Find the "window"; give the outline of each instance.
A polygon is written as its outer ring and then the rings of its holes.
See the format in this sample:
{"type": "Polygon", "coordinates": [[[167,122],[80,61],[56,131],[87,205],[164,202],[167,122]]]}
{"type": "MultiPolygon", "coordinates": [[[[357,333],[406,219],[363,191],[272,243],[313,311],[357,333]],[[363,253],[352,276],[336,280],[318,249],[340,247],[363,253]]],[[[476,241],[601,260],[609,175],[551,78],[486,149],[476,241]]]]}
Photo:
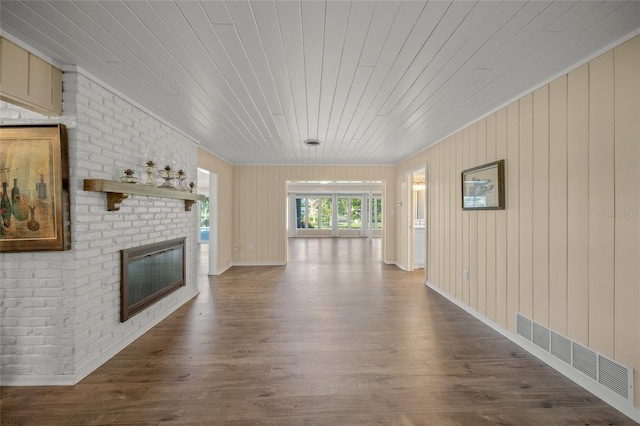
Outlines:
{"type": "Polygon", "coordinates": [[[297,223],[290,230],[292,236],[309,236],[313,234],[325,236],[370,236],[372,230],[376,232],[375,236],[379,236],[382,229],[382,195],[378,193],[370,195],[365,193],[361,194],[349,193],[314,193],[309,194],[292,194],[288,206],[288,220],[297,223]],[[302,233],[295,233],[293,229],[302,230],[302,233]]]}
{"type": "Polygon", "coordinates": [[[204,200],[199,201],[200,209],[200,241],[209,241],[210,233],[210,229],[209,224],[210,220],[209,203],[209,198],[208,196],[204,200]]]}
{"type": "Polygon", "coordinates": [[[296,198],[296,207],[297,229],[331,229],[332,221],[332,199],[309,196],[305,196],[296,198]]]}
{"type": "Polygon", "coordinates": [[[371,230],[378,230],[382,229],[382,198],[378,196],[373,196],[371,199],[372,206],[371,213],[371,230]]]}
{"type": "Polygon", "coordinates": [[[338,229],[360,229],[362,226],[362,197],[340,197],[337,199],[338,207],[338,229]]]}
{"type": "Polygon", "coordinates": [[[321,200],[320,221],[321,229],[332,229],[332,198],[322,198],[321,200]]]}

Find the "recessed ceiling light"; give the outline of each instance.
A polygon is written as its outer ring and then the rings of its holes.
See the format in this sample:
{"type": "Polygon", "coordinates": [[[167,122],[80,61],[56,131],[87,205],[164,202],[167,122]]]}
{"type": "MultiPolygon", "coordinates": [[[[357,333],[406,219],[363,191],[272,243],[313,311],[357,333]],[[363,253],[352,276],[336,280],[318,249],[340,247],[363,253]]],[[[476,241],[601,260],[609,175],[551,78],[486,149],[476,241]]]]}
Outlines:
{"type": "Polygon", "coordinates": [[[320,141],[316,139],[307,139],[309,140],[305,140],[304,143],[305,144],[308,146],[315,147],[320,145],[320,141]]]}

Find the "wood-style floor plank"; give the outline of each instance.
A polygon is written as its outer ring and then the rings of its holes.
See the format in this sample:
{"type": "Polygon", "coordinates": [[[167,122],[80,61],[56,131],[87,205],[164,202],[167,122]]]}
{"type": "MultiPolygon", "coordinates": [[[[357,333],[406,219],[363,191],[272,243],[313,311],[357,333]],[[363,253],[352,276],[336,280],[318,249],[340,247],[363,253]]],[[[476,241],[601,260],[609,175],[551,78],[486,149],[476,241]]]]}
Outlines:
{"type": "Polygon", "coordinates": [[[291,239],[287,267],[236,267],[217,277],[206,277],[206,247],[201,247],[198,274],[201,294],[145,334],[74,387],[3,387],[0,398],[1,425],[373,425],[597,425],[633,425],[632,421],[424,286],[424,271],[408,273],[380,262],[380,241],[363,239],[291,239]]]}

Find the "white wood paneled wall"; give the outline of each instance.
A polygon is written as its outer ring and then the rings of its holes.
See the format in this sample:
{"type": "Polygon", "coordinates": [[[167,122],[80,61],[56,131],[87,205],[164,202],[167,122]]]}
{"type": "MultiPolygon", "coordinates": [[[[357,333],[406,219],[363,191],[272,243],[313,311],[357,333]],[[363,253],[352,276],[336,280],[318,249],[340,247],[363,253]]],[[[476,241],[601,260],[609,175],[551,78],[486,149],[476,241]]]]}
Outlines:
{"type": "Polygon", "coordinates": [[[395,177],[395,167],[387,166],[233,166],[234,218],[233,244],[241,246],[236,255],[238,264],[284,264],[287,258],[286,247],[287,240],[286,223],[286,181],[383,181],[384,222],[383,245],[383,259],[390,262],[394,260],[394,241],[395,223],[393,219],[395,212],[395,191],[393,184],[395,177]]]}
{"type": "MultiPolygon", "coordinates": [[[[397,182],[403,178],[403,172],[422,162],[427,162],[428,213],[428,281],[503,327],[514,332],[516,311],[635,369],[635,388],[640,389],[640,296],[638,284],[640,270],[640,36],[629,41],[527,95],[459,132],[398,167],[397,182]],[[462,212],[460,198],[460,173],[464,168],[505,158],[506,162],[506,210],[462,212]],[[470,281],[463,281],[463,269],[470,270],[470,281]]],[[[635,406],[640,408],[640,392],[635,391],[635,406]]]]}

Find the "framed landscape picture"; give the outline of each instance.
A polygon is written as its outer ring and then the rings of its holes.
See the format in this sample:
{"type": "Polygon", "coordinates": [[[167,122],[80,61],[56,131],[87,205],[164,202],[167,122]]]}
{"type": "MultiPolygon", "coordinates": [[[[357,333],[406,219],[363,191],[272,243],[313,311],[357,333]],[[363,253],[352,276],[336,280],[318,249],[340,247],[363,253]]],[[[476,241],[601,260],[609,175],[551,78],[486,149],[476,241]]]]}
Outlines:
{"type": "Polygon", "coordinates": [[[70,249],[69,218],[69,188],[67,138],[65,126],[60,124],[36,126],[0,126],[0,252],[10,252],[70,249]]]}
{"type": "Polygon", "coordinates": [[[505,198],[504,159],[462,171],[462,206],[463,210],[499,210],[505,208],[505,198]]]}

